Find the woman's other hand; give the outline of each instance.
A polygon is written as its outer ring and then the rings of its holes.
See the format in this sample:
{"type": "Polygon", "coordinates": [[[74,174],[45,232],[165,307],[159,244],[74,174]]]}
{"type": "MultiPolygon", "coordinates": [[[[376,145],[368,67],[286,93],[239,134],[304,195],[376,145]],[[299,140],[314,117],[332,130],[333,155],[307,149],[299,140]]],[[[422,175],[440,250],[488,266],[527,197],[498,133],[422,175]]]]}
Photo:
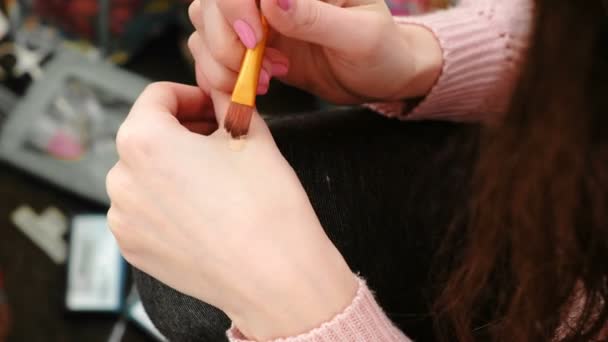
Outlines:
{"type": "MultiPolygon", "coordinates": [[[[439,75],[442,63],[441,49],[433,34],[421,26],[396,24],[383,0],[261,0],[261,8],[272,29],[257,93],[263,94],[267,91],[270,78],[274,77],[336,103],[355,104],[371,101],[401,100],[426,95],[439,75]]],[[[200,83],[228,93],[232,91],[246,47],[254,47],[263,37],[259,11],[254,0],[195,0],[190,7],[190,17],[197,31],[190,38],[189,45],[196,63],[197,76],[200,83]]]]}

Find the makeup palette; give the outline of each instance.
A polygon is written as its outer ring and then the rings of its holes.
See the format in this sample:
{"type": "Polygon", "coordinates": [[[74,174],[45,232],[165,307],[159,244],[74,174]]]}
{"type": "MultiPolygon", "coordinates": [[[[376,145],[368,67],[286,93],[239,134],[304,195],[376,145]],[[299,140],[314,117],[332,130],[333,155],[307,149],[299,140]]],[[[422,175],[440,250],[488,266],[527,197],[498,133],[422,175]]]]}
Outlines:
{"type": "Polygon", "coordinates": [[[6,117],[0,131],[0,158],[20,168],[63,188],[100,203],[108,203],[105,187],[105,176],[118,159],[114,143],[116,132],[138,96],[149,82],[141,77],[120,69],[110,64],[93,59],[74,50],[64,48],[44,67],[44,76],[32,84],[24,98],[20,99],[6,117]]]}

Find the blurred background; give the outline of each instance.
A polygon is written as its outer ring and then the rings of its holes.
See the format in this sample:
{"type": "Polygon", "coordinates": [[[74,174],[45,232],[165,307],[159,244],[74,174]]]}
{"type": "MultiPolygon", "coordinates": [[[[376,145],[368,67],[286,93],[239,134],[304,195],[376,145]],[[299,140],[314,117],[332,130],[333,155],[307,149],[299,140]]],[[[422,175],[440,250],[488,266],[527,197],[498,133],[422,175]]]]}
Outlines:
{"type": "MultiPolygon", "coordinates": [[[[185,43],[192,29],[187,17],[188,0],[0,0],[0,341],[164,341],[148,319],[130,282],[129,272],[106,225],[104,215],[108,204],[104,187],[105,174],[116,161],[114,142],[115,133],[136,97],[149,82],[161,80],[195,84],[191,61],[185,43]]],[[[259,99],[259,112],[269,116],[325,109],[330,106],[310,95],[274,82],[269,94],[259,99]]],[[[446,0],[386,0],[393,12],[400,15],[414,14],[445,6],[446,0]]]]}

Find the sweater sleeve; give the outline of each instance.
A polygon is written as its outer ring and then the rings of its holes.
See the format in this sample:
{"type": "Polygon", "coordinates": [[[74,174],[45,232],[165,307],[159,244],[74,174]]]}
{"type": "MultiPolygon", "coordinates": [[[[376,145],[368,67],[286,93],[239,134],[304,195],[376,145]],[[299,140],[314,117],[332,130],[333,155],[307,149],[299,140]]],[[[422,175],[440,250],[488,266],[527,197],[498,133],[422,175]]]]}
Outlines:
{"type": "MultiPolygon", "coordinates": [[[[319,327],[307,333],[297,336],[278,339],[272,342],[348,342],[354,341],[361,342],[412,342],[400,330],[396,328],[377,303],[372,293],[363,280],[359,278],[359,287],[356,295],[351,304],[342,312],[329,321],[323,324],[319,327]]],[[[254,342],[247,339],[234,325],[226,334],[231,342],[254,342]]]]}
{"type": "Polygon", "coordinates": [[[396,103],[375,103],[367,106],[385,115],[405,119],[447,119],[463,121],[492,120],[506,112],[527,48],[533,20],[533,0],[462,0],[458,6],[445,10],[424,15],[407,17],[394,17],[399,24],[411,24],[420,25],[431,31],[438,41],[443,53],[443,67],[437,82],[427,96],[414,105],[408,105],[407,101],[396,103]]]}

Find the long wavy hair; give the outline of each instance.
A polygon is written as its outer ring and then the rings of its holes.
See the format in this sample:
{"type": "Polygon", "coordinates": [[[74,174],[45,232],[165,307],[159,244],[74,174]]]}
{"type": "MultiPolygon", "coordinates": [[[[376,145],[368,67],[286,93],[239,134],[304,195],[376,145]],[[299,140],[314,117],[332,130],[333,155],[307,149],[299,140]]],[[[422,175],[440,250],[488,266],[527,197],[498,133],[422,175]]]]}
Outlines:
{"type": "Polygon", "coordinates": [[[536,0],[535,25],[531,46],[508,115],[498,127],[487,128],[482,135],[479,159],[472,183],[473,197],[465,230],[452,229],[444,248],[463,247],[450,268],[435,306],[437,327],[445,340],[474,341],[593,341],[608,324],[608,0],[536,0]]]}

